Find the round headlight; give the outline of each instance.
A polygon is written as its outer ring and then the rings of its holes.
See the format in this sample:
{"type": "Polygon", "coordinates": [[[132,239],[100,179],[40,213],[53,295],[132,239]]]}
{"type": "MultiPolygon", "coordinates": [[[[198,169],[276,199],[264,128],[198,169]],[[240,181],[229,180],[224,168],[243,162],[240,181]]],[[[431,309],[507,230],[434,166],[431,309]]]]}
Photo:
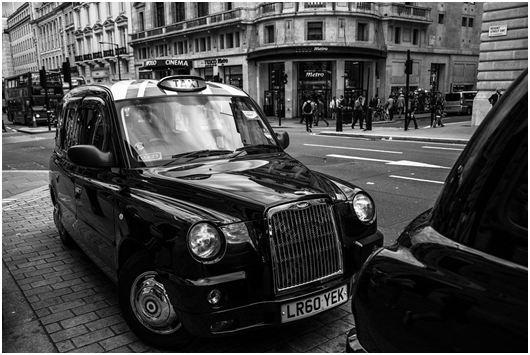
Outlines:
{"type": "Polygon", "coordinates": [[[367,195],[363,194],[357,194],[353,199],[352,203],[354,211],[355,211],[356,215],[361,222],[366,223],[370,222],[374,218],[375,212],[375,208],[371,199],[367,195]]]}
{"type": "Polygon", "coordinates": [[[221,250],[222,244],[222,239],[218,231],[211,225],[207,223],[198,223],[189,230],[188,237],[188,244],[191,251],[194,255],[202,259],[211,259],[216,257],[221,250]]]}
{"type": "Polygon", "coordinates": [[[38,118],[41,116],[37,113],[36,115],[35,113],[35,117],[38,118]]]}

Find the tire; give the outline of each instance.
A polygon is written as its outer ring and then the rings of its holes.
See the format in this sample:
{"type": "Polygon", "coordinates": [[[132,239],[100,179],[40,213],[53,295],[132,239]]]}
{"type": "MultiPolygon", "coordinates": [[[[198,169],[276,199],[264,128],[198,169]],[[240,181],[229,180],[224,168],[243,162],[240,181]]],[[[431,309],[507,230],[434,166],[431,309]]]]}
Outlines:
{"type": "Polygon", "coordinates": [[[67,232],[62,224],[60,217],[60,208],[58,203],[54,201],[53,219],[59,234],[60,239],[63,245],[68,246],[66,247],[71,247],[75,246],[75,243],[72,237],[67,232]]]}
{"type": "Polygon", "coordinates": [[[118,298],[123,316],[133,333],[145,342],[154,346],[171,349],[182,349],[195,338],[185,330],[172,306],[165,288],[158,278],[158,275],[150,258],[144,254],[136,254],[126,261],[119,274],[118,289],[118,298]]]}
{"type": "Polygon", "coordinates": [[[471,115],[472,113],[472,108],[471,107],[467,107],[466,114],[467,115],[471,115]]]}

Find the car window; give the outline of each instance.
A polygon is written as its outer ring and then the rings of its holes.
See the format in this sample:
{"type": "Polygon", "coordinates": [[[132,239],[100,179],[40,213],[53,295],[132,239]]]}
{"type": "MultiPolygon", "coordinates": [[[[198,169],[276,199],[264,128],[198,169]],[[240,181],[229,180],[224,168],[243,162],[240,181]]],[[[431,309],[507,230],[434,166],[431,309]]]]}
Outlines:
{"type": "Polygon", "coordinates": [[[258,110],[249,98],[241,97],[197,95],[184,95],[177,100],[173,97],[152,98],[119,102],[117,106],[127,150],[130,154],[132,164],[138,166],[154,166],[161,165],[179,155],[204,150],[232,152],[243,147],[253,145],[276,145],[258,110]]]}
{"type": "Polygon", "coordinates": [[[108,118],[102,100],[98,98],[89,98],[84,100],[80,111],[79,122],[80,126],[79,133],[78,144],[93,145],[104,152],[109,152],[109,134],[110,136],[108,118]]]}
{"type": "Polygon", "coordinates": [[[465,93],[463,94],[465,99],[467,100],[471,100],[475,98],[476,94],[477,93],[465,93]]]}
{"type": "Polygon", "coordinates": [[[519,201],[521,192],[525,190],[525,185],[520,183],[516,189],[510,190],[515,181],[526,181],[526,177],[519,173],[521,167],[527,166],[528,114],[527,80],[523,80],[518,89],[513,89],[505,98],[505,102],[488,116],[477,130],[451,171],[446,181],[446,185],[435,204],[432,214],[432,224],[435,229],[445,236],[466,245],[505,259],[523,263],[521,253],[526,254],[527,236],[526,221],[512,216],[520,215],[520,210],[528,209],[520,203],[517,208],[510,209],[507,197],[514,201],[519,201]]]}
{"type": "Polygon", "coordinates": [[[457,94],[453,93],[449,94],[446,94],[445,99],[447,101],[459,101],[460,99],[460,94],[456,93],[457,94]]]}

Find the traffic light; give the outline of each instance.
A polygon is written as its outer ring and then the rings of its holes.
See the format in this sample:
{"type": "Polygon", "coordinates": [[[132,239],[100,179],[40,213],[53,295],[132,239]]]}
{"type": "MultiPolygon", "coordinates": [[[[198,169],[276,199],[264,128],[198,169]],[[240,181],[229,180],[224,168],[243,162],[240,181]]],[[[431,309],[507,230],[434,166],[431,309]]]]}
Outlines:
{"type": "Polygon", "coordinates": [[[66,62],[63,62],[62,64],[63,78],[63,82],[66,82],[70,83],[71,81],[71,69],[70,65],[69,60],[70,59],[66,58],[66,62]]]}
{"type": "Polygon", "coordinates": [[[40,71],[39,69],[39,73],[40,85],[42,88],[46,88],[47,86],[46,69],[45,71],[44,65],[40,71]]]}
{"type": "Polygon", "coordinates": [[[288,75],[284,72],[282,72],[282,80],[283,84],[287,84],[288,80],[286,79],[288,79],[288,75]]]}
{"type": "Polygon", "coordinates": [[[279,85],[278,84],[277,70],[273,70],[271,74],[271,82],[273,86],[279,85]]]}
{"type": "Polygon", "coordinates": [[[413,70],[413,60],[410,59],[405,61],[405,74],[409,75],[412,74],[413,70]]]}

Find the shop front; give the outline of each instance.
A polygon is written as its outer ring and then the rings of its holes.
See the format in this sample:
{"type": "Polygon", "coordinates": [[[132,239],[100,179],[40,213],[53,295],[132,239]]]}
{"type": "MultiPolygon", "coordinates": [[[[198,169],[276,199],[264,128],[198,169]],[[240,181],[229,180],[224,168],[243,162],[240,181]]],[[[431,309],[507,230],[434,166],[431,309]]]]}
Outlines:
{"type": "Polygon", "coordinates": [[[323,115],[327,117],[331,116],[328,104],[332,98],[332,61],[309,61],[307,62],[298,62],[298,77],[297,100],[300,111],[304,101],[310,98],[317,103],[320,102],[323,107],[323,115]]]}
{"type": "Polygon", "coordinates": [[[198,60],[194,61],[194,68],[195,70],[194,75],[202,76],[205,80],[219,82],[234,86],[239,88],[243,88],[244,81],[243,78],[243,57],[236,57],[226,58],[222,57],[220,58],[215,58],[198,60]]]}
{"type": "Polygon", "coordinates": [[[138,79],[159,79],[163,78],[167,76],[176,75],[189,75],[192,68],[191,65],[191,61],[187,60],[179,59],[157,59],[153,60],[149,60],[145,61],[143,66],[138,69],[138,79]]]}

